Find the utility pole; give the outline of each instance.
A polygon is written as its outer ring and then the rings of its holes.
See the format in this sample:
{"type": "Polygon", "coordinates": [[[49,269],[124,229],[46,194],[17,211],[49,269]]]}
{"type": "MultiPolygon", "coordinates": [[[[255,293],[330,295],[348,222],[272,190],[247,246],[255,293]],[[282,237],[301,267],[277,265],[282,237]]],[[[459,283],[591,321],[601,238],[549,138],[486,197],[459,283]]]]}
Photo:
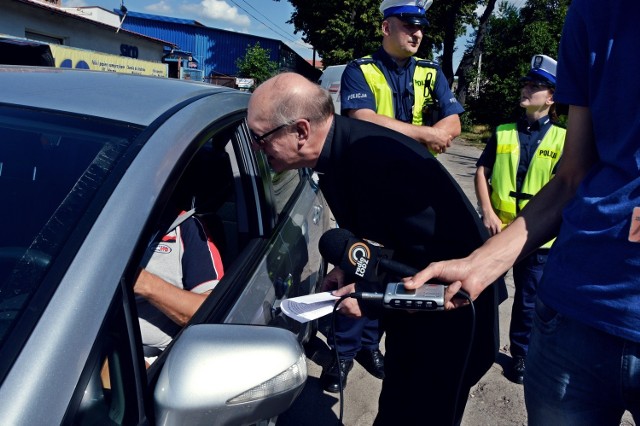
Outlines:
{"type": "Polygon", "coordinates": [[[479,56],[478,63],[478,67],[476,81],[475,95],[476,99],[478,98],[479,94],[479,90],[481,71],[482,55],[482,51],[479,56]]]}

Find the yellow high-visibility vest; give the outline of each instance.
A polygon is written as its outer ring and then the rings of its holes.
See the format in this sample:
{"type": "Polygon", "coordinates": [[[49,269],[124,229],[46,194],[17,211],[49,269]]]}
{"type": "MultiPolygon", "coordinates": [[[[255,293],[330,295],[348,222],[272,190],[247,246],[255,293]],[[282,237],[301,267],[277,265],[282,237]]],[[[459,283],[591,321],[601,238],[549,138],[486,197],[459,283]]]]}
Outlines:
{"type": "MultiPolygon", "coordinates": [[[[492,170],[491,183],[491,203],[495,212],[505,226],[513,221],[517,214],[540,189],[553,178],[554,169],[562,154],[566,130],[555,125],[551,126],[542,139],[530,163],[519,193],[516,188],[516,178],[520,156],[520,147],[516,122],[498,126],[496,132],[497,146],[496,159],[492,170]]],[[[554,240],[544,244],[543,248],[549,248],[554,240]]]]}
{"type": "MultiPolygon", "coordinates": [[[[357,61],[363,73],[366,81],[373,93],[376,103],[376,113],[395,118],[393,98],[391,89],[383,73],[375,64],[372,58],[368,56],[357,61]]],[[[423,125],[423,116],[422,112],[425,102],[433,102],[431,95],[434,89],[437,70],[434,64],[428,61],[416,58],[416,65],[413,77],[414,97],[412,124],[417,125],[423,125]],[[430,83],[429,89],[424,88],[427,81],[430,83]]]]}

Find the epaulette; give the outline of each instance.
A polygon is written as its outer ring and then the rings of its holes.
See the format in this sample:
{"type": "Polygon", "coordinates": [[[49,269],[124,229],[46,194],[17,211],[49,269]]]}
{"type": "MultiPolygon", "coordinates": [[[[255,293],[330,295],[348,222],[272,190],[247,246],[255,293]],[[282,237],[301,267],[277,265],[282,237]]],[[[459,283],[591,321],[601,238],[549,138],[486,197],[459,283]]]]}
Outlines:
{"type": "Polygon", "coordinates": [[[437,69],[439,69],[439,64],[433,61],[424,59],[420,59],[416,58],[416,64],[417,66],[426,67],[437,69]]]}
{"type": "Polygon", "coordinates": [[[358,66],[375,63],[372,57],[362,57],[364,58],[359,58],[352,61],[356,63],[357,67],[358,66]]]}

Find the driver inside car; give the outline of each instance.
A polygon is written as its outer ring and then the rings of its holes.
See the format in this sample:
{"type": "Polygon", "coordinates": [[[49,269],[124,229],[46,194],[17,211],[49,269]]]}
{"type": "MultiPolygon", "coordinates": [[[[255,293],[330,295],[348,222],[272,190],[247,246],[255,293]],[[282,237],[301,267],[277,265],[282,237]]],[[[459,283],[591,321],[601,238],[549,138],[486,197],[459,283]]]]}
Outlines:
{"type": "Polygon", "coordinates": [[[148,367],[166,347],[181,328],[185,326],[222,277],[224,273],[220,252],[213,242],[204,224],[193,214],[194,210],[181,212],[168,231],[159,241],[155,241],[147,248],[134,288],[144,351],[148,367]]]}

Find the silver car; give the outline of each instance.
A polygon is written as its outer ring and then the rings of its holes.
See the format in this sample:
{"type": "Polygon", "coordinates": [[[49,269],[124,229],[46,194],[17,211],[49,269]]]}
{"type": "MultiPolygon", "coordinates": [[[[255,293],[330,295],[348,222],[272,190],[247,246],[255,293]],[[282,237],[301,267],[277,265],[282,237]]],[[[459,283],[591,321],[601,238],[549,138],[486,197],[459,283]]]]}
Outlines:
{"type": "Polygon", "coordinates": [[[166,79],[89,71],[2,66],[0,70],[0,191],[2,202],[0,217],[5,233],[0,243],[0,425],[105,424],[263,424],[288,408],[304,386],[307,368],[301,344],[314,332],[313,325],[294,323],[279,312],[282,299],[314,292],[326,271],[316,244],[329,225],[329,213],[308,169],[273,174],[261,152],[252,150],[245,118],[249,94],[216,86],[166,79]],[[149,369],[145,369],[138,320],[132,287],[144,250],[162,234],[173,217],[169,205],[176,196],[190,199],[199,218],[207,224],[222,255],[226,274],[198,311],[149,369]]]}

